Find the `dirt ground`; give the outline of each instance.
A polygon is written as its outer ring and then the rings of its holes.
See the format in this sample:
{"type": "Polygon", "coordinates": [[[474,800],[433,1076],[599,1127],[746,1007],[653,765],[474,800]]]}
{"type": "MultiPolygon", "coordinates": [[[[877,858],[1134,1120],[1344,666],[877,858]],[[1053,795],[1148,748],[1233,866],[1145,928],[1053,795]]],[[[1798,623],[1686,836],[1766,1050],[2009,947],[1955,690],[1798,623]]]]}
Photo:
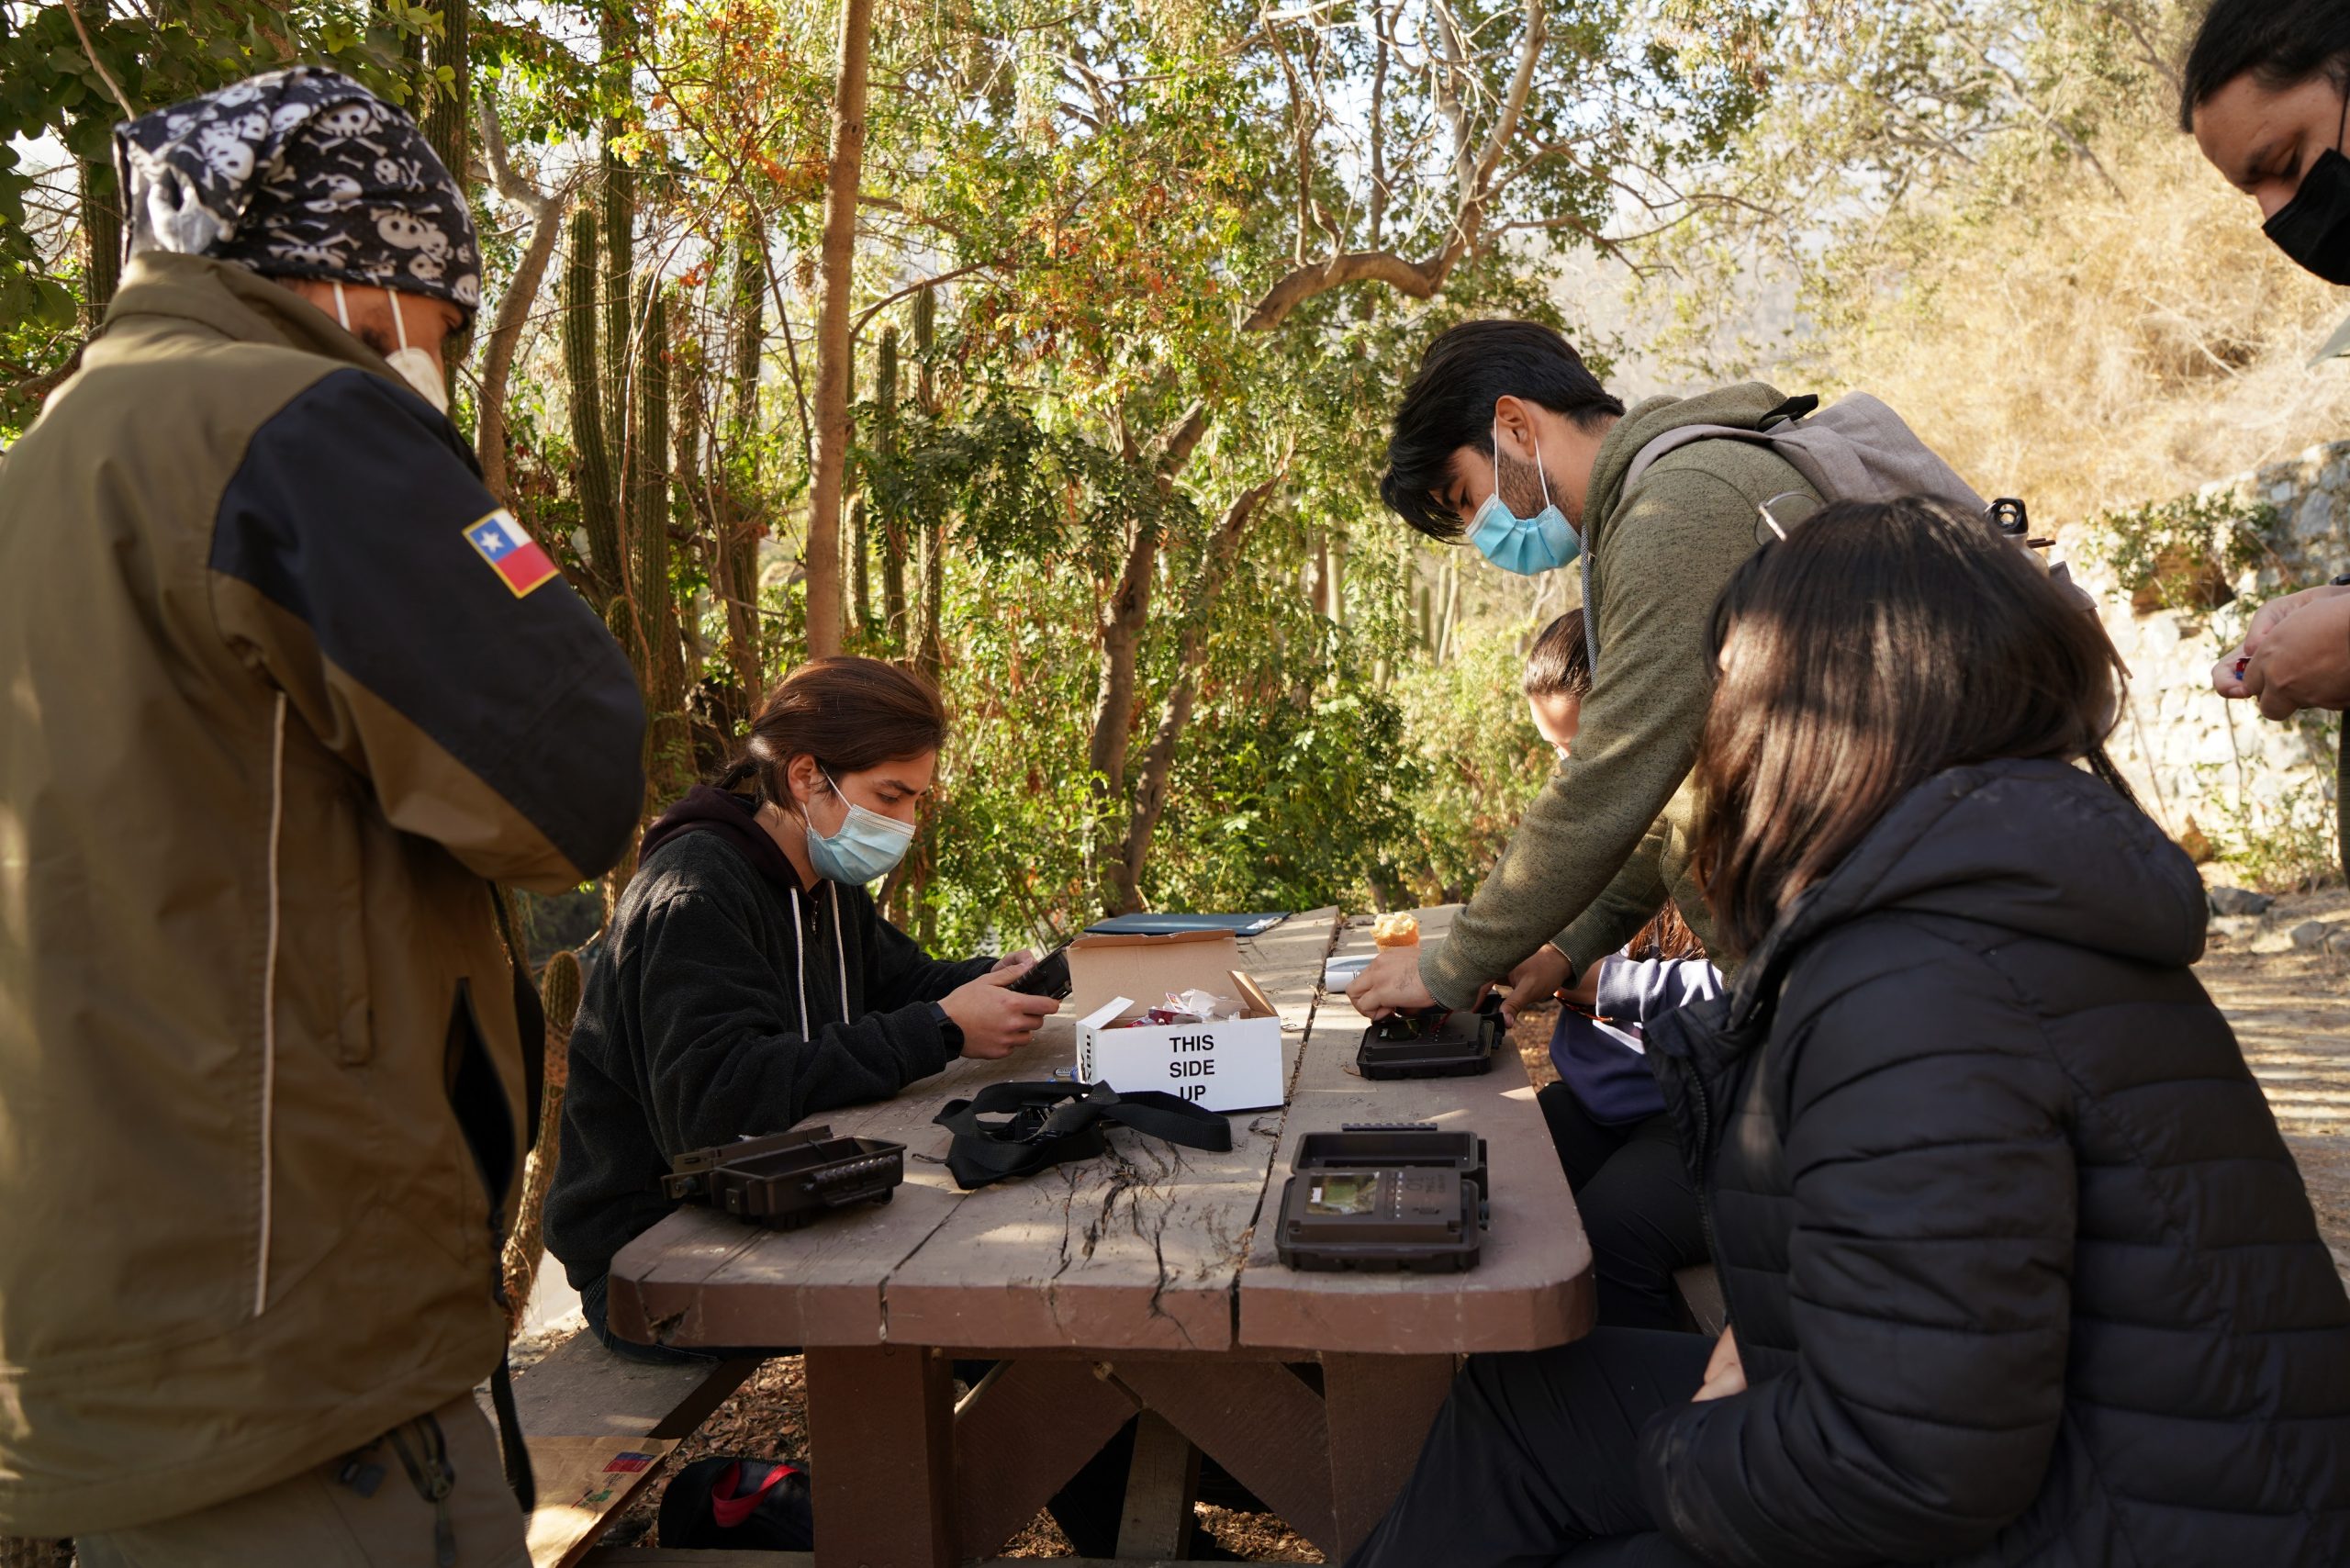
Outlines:
{"type": "MultiPolygon", "coordinates": [[[[2306,1179],[2323,1233],[2346,1277],[2350,1279],[2350,891],[2338,889],[2279,899],[2265,914],[2216,919],[2210,949],[2198,971],[2232,1021],[2249,1062],[2265,1088],[2306,1179]],[[2312,922],[2340,927],[2329,951],[2326,933],[2309,929],[2312,922]]],[[[769,1362],[681,1449],[673,1465],[712,1452],[765,1457],[808,1457],[802,1365],[796,1356],[769,1362]]],[[[1214,1550],[1222,1560],[1313,1563],[1324,1561],[1318,1551],[1270,1516],[1243,1514],[1201,1506],[1201,1557],[1214,1550]]],[[[1513,1035],[1537,1083],[1553,1079],[1546,1050],[1555,1013],[1548,1011],[1523,1018],[1513,1035]]],[[[1073,1553],[1048,1517],[1042,1516],[1007,1546],[1006,1555],[1018,1558],[1067,1557],[1073,1553]]],[[[660,1489],[656,1484],[605,1539],[618,1544],[653,1544],[660,1489]]]]}

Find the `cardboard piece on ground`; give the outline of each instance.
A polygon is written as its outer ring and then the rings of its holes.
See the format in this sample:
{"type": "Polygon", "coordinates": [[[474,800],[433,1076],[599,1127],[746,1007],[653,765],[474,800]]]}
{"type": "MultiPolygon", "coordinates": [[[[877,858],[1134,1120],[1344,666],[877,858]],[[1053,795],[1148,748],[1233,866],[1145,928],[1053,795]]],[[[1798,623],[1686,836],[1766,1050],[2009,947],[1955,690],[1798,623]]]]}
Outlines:
{"type": "Polygon", "coordinates": [[[569,1568],[586,1554],[607,1518],[619,1511],[657,1473],[666,1457],[678,1445],[675,1439],[642,1438],[529,1437],[525,1440],[536,1483],[538,1502],[529,1519],[528,1545],[533,1568],[569,1568]]]}
{"type": "Polygon", "coordinates": [[[1255,980],[1239,969],[1238,942],[1229,932],[1202,932],[1168,935],[1082,935],[1068,948],[1072,987],[1068,1007],[1080,1017],[1076,1031],[1078,1077],[1086,1081],[1105,1081],[1120,1091],[1160,1090],[1219,1113],[1274,1107],[1284,1102],[1285,1077],[1279,1015],[1255,980]],[[1194,1025],[1112,1026],[1163,1004],[1166,996],[1193,988],[1235,998],[1242,1003],[1243,1016],[1194,1025]]]}

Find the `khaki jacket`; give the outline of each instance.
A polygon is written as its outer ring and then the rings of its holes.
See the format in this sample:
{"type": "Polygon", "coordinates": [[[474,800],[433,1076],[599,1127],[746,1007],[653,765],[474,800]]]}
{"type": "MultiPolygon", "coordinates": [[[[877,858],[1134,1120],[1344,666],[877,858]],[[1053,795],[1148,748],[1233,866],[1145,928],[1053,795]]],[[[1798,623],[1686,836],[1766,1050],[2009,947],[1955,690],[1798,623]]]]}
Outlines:
{"type": "Polygon", "coordinates": [[[626,662],[596,617],[484,491],[457,432],[365,347],[302,299],[232,264],[152,254],[135,260],[83,364],[0,469],[0,1535],[58,1537],[164,1518],[271,1484],[464,1394],[499,1363],[498,1249],[530,1120],[514,993],[489,879],[561,890],[615,860],[640,805],[643,710],[626,662]]]}

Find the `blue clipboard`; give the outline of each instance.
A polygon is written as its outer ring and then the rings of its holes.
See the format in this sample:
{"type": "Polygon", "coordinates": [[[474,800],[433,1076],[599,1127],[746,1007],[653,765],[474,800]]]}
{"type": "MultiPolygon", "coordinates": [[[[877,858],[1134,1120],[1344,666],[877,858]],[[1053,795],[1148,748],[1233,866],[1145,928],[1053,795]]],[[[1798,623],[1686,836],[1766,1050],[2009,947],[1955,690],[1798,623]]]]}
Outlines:
{"type": "Polygon", "coordinates": [[[1269,930],[1289,917],[1289,912],[1243,913],[1139,913],[1113,916],[1086,927],[1087,934],[1161,935],[1214,931],[1230,932],[1238,936],[1252,936],[1269,930]]]}

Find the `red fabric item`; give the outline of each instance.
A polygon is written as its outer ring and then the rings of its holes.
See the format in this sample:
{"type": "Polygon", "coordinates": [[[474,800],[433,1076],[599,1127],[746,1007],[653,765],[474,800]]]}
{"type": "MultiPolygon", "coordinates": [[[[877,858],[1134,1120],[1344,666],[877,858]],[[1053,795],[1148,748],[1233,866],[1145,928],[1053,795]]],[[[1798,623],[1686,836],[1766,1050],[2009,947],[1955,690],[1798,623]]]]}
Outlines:
{"type": "Polygon", "coordinates": [[[712,1493],[712,1510],[717,1524],[725,1529],[736,1528],[750,1517],[767,1493],[787,1475],[800,1473],[796,1466],[779,1464],[772,1469],[751,1494],[739,1497],[734,1494],[740,1476],[740,1461],[722,1473],[712,1493]]]}

